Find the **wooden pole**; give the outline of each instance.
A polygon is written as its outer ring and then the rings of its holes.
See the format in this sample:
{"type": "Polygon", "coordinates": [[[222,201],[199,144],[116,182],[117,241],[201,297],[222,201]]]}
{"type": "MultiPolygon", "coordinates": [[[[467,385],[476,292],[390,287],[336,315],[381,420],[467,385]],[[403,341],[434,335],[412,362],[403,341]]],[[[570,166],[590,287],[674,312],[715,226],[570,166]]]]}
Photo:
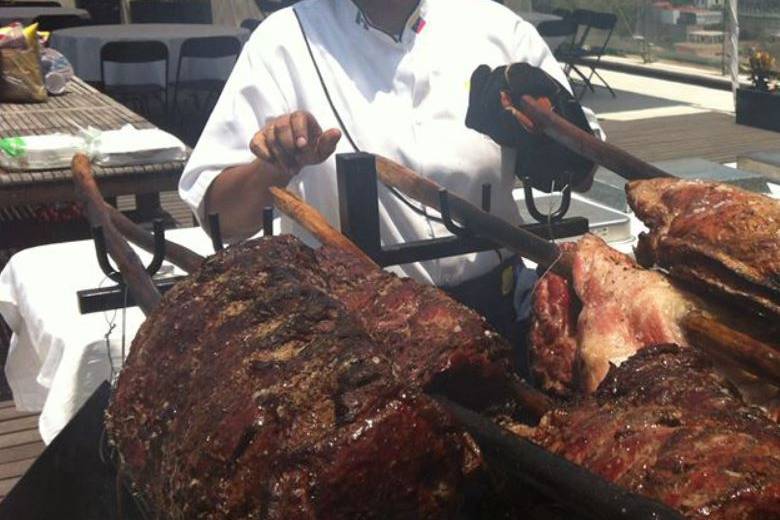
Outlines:
{"type": "Polygon", "coordinates": [[[349,252],[378,268],[373,260],[345,236],[330,225],[323,215],[289,191],[283,188],[271,187],[269,190],[273,198],[275,207],[280,211],[296,222],[309,232],[324,245],[335,247],[349,252]]]}
{"type": "Polygon", "coordinates": [[[700,312],[695,311],[688,314],[683,320],[683,327],[691,344],[709,354],[733,362],[745,371],[780,387],[780,351],[767,344],[732,329],[723,324],[708,317],[700,312]]]}
{"type": "Polygon", "coordinates": [[[673,177],[672,175],[646,162],[607,142],[602,141],[591,134],[582,130],[550,110],[545,109],[540,103],[530,96],[524,96],[516,102],[516,108],[507,108],[523,124],[522,114],[531,121],[536,129],[559,144],[599,165],[603,166],[628,180],[650,179],[660,177],[673,177]]]}
{"type": "Polygon", "coordinates": [[[86,206],[88,220],[93,227],[98,226],[102,228],[105,239],[107,250],[116,263],[129,290],[135,301],[146,315],[150,314],[159,304],[161,296],[148,273],[135,252],[123,238],[112,222],[94,178],[89,160],[84,154],[78,154],[73,157],[71,167],[78,197],[86,206]]]}
{"type": "MultiPolygon", "coordinates": [[[[449,193],[450,211],[453,217],[481,237],[488,238],[528,259],[545,266],[553,266],[553,270],[569,277],[570,271],[569,259],[562,258],[561,252],[557,245],[520,228],[484,211],[458,195],[449,193]]],[[[399,190],[416,201],[440,211],[439,194],[442,187],[430,180],[421,177],[412,170],[381,156],[376,156],[376,168],[379,179],[385,184],[399,190]]]]}

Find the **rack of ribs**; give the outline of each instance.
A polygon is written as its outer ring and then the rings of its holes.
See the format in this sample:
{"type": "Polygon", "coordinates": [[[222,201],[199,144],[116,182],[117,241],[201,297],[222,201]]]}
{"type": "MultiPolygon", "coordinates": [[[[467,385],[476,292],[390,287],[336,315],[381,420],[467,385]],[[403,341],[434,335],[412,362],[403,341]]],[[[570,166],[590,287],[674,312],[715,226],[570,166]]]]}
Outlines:
{"type": "Polygon", "coordinates": [[[628,202],[635,213],[651,231],[640,236],[636,259],[645,266],[657,265],[668,270],[672,276],[690,283],[693,288],[702,289],[719,296],[731,304],[737,303],[755,310],[776,321],[780,316],[780,202],[765,196],[720,183],[671,179],[654,179],[632,182],[627,185],[628,202]]]}
{"type": "Polygon", "coordinates": [[[693,349],[667,345],[657,345],[642,349],[618,367],[613,366],[596,393],[547,414],[530,437],[538,444],[630,490],[660,500],[693,519],[780,519],[780,427],[755,409],[744,404],[733,387],[718,374],[704,358],[693,349]]]}
{"type": "Polygon", "coordinates": [[[507,403],[506,381],[512,378],[509,346],[478,316],[436,290],[366,266],[350,254],[325,248],[315,252],[290,236],[244,243],[218,254],[165,295],[158,311],[149,316],[137,336],[107,414],[107,432],[121,455],[123,470],[157,513],[164,517],[191,518],[208,514],[210,518],[386,517],[450,518],[463,501],[464,486],[482,470],[481,454],[473,442],[423,390],[432,388],[476,410],[507,403]]]}

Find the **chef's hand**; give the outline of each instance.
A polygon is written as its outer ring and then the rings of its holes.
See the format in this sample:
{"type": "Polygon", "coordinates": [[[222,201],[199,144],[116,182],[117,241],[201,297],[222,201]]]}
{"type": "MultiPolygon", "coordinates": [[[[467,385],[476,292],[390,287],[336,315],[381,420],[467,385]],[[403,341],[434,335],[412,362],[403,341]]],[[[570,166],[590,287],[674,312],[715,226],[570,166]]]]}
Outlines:
{"type": "Polygon", "coordinates": [[[265,127],[254,136],[250,144],[251,151],[260,159],[280,168],[287,181],[294,176],[298,174],[303,167],[322,163],[335,151],[337,144],[341,137],[340,130],[333,128],[323,132],[317,121],[310,113],[303,111],[298,111],[275,118],[268,122],[265,127]]]}
{"type": "Polygon", "coordinates": [[[564,87],[542,70],[525,63],[516,63],[506,67],[500,67],[494,70],[484,65],[477,68],[472,75],[470,99],[466,125],[491,137],[499,144],[517,149],[516,174],[522,178],[530,178],[533,187],[546,192],[560,189],[566,184],[571,184],[576,191],[586,191],[592,184],[594,168],[592,163],[535,131],[532,122],[516,110],[510,112],[503,106],[513,98],[517,99],[525,95],[535,98],[540,104],[557,113],[583,130],[591,132],[590,126],[579,103],[564,87]]]}

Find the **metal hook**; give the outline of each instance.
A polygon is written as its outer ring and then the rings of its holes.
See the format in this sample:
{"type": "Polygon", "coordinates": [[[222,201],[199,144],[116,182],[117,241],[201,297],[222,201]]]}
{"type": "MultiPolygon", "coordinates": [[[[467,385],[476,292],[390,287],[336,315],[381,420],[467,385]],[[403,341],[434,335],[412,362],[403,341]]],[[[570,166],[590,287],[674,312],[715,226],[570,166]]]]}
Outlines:
{"type": "Polygon", "coordinates": [[[93,226],[91,230],[95,246],[98,264],[105,275],[110,279],[116,283],[122,285],[123,281],[121,274],[112,267],[108,259],[108,255],[106,246],[105,237],[102,226],[98,225],[99,226],[93,226]]]}
{"type": "Polygon", "coordinates": [[[219,215],[216,213],[212,213],[208,215],[209,228],[210,234],[212,241],[212,246],[215,252],[219,252],[224,249],[223,240],[222,242],[220,223],[219,215]]]}
{"type": "Polygon", "coordinates": [[[439,198],[441,218],[443,223],[448,231],[457,236],[466,237],[471,236],[471,234],[466,228],[456,225],[451,218],[450,213],[450,207],[447,189],[440,189],[438,193],[439,198]]]}
{"type": "Polygon", "coordinates": [[[148,274],[153,277],[159,270],[165,258],[166,249],[165,232],[164,224],[163,220],[158,218],[153,221],[153,232],[155,241],[153,259],[146,269],[148,274]]]}
{"type": "Polygon", "coordinates": [[[571,186],[567,183],[560,192],[562,197],[558,209],[554,212],[550,214],[544,214],[539,211],[534,200],[531,178],[524,176],[523,181],[526,207],[531,216],[540,223],[545,224],[549,222],[554,222],[562,220],[565,215],[568,211],[571,203],[571,186]]]}
{"type": "Polygon", "coordinates": [[[491,194],[492,186],[488,183],[484,183],[482,186],[482,205],[481,203],[482,208],[486,213],[490,213],[491,209],[491,198],[492,198],[491,194]]]}
{"type": "Polygon", "coordinates": [[[266,206],[263,210],[262,225],[263,223],[263,237],[270,237],[274,235],[273,226],[274,211],[272,206],[266,206]]]}
{"type": "MultiPolygon", "coordinates": [[[[98,263],[101,269],[106,276],[117,284],[123,285],[124,283],[121,273],[114,269],[109,260],[108,255],[103,227],[98,225],[92,227],[92,234],[95,245],[98,263]]],[[[149,276],[155,276],[161,267],[165,257],[166,248],[164,224],[162,219],[154,219],[154,252],[153,257],[150,263],[145,269],[149,276]]]]}

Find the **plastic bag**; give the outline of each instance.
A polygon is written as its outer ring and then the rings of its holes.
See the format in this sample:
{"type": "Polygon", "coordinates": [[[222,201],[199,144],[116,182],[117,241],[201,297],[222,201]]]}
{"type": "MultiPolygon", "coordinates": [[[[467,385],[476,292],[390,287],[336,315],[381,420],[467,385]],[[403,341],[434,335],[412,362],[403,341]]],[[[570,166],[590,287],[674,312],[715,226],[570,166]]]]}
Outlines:
{"type": "Polygon", "coordinates": [[[0,167],[6,170],[34,170],[68,168],[75,153],[84,152],[88,149],[85,139],[81,137],[58,133],[60,134],[19,136],[0,139],[0,167]]]}
{"type": "Polygon", "coordinates": [[[37,23],[21,31],[24,47],[20,47],[19,31],[21,27],[17,24],[13,24],[2,31],[0,42],[0,101],[11,102],[42,102],[47,100],[47,94],[41,69],[39,44],[36,37],[37,23]]]}
{"type": "Polygon", "coordinates": [[[70,63],[65,56],[53,49],[49,48],[44,48],[41,53],[41,64],[45,87],[50,95],[62,94],[66,89],[68,82],[74,77],[74,71],[70,63]]]}
{"type": "Polygon", "coordinates": [[[90,127],[87,131],[90,153],[94,163],[101,166],[116,166],[148,164],[171,161],[185,161],[188,157],[188,149],[178,138],[157,128],[143,129],[137,129],[130,125],[126,125],[118,130],[101,131],[90,127]]]}

